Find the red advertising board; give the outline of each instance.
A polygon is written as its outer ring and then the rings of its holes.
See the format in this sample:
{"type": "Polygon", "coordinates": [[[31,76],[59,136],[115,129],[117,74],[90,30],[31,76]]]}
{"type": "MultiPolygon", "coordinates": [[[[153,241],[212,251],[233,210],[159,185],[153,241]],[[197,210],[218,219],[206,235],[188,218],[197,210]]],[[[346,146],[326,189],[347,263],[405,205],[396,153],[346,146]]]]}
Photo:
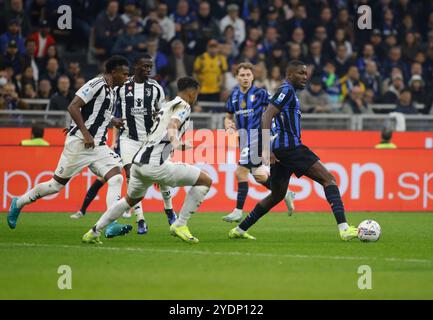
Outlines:
{"type": "MultiPolygon", "coordinates": [[[[366,139],[357,133],[349,132],[339,133],[322,131],[319,136],[315,131],[317,139],[308,143],[304,140],[321,158],[325,164],[336,176],[347,211],[433,211],[433,149],[423,149],[422,141],[433,135],[430,133],[410,133],[408,138],[401,132],[401,141],[413,141],[416,146],[390,150],[376,150],[366,145],[376,143],[369,134],[366,139]],[[348,135],[353,144],[351,148],[331,147],[328,142],[339,137],[341,142],[347,140],[348,135]]],[[[0,146],[2,157],[0,164],[0,194],[2,195],[0,211],[7,211],[11,197],[23,194],[37,183],[50,179],[62,151],[62,146],[37,147],[0,146]]],[[[200,207],[200,211],[228,212],[234,208],[236,194],[235,163],[225,163],[209,164],[195,164],[207,171],[213,179],[213,185],[206,200],[200,207]]],[[[56,195],[49,196],[25,208],[25,211],[49,212],[64,211],[74,212],[78,209],[87,190],[95,177],[89,170],[85,169],[70,181],[66,188],[56,195]]],[[[296,211],[329,211],[329,207],[324,197],[322,187],[306,178],[297,179],[293,175],[289,186],[296,194],[296,211]]],[[[245,211],[250,209],[269,192],[251,179],[249,194],[246,202],[245,211]]],[[[163,207],[159,192],[153,188],[148,191],[144,203],[145,211],[161,211],[163,207]]],[[[106,188],[102,188],[98,198],[89,207],[89,211],[104,211],[106,188]]],[[[185,194],[185,188],[173,188],[175,210],[180,210],[185,194]]],[[[236,159],[236,149],[223,149],[223,158],[236,159]]],[[[201,152],[221,153],[221,148],[209,147],[201,152]]],[[[273,210],[284,211],[286,207],[281,203],[273,210]]]]}

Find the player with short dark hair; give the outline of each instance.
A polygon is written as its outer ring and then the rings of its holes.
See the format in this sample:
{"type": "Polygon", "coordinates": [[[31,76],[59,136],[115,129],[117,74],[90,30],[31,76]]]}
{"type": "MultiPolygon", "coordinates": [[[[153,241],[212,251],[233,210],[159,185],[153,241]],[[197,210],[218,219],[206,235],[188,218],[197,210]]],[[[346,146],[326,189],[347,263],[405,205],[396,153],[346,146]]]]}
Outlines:
{"type": "Polygon", "coordinates": [[[185,77],[178,80],[178,96],[167,104],[159,113],[153,125],[148,139],[134,157],[131,169],[131,176],[128,186],[127,195],[106,211],[93,228],[83,235],[82,242],[100,244],[100,231],[105,227],[143,199],[149,187],[155,183],[172,187],[183,186],[192,186],[186,196],[178,218],[170,227],[171,234],[180,238],[184,241],[193,244],[200,241],[190,233],[187,223],[191,216],[198,208],[204,199],[210,188],[212,181],[208,174],[196,167],[185,163],[174,163],[169,160],[173,150],[185,150],[191,148],[189,144],[180,140],[188,127],[192,105],[196,102],[199,86],[198,82],[194,79],[189,77],[185,77]]]}
{"type": "Polygon", "coordinates": [[[264,144],[263,161],[271,164],[271,194],[258,203],[249,215],[235,228],[229,231],[229,238],[256,239],[247,233],[248,229],[283,199],[286,194],[290,178],[293,173],[299,178],[304,175],[317,182],[323,186],[326,198],[330,205],[338,225],[341,239],[346,241],[357,237],[357,227],[349,226],[346,220],[343,203],[334,177],[326,168],[320,160],[318,156],[302,143],[300,122],[301,118],[300,104],[295,91],[304,89],[307,81],[307,68],[304,62],[294,60],[289,63],[286,72],[286,79],[271,99],[268,107],[262,117],[262,124],[264,144]],[[270,143],[270,132],[272,121],[275,117],[277,137],[270,143]]]}
{"type": "MultiPolygon", "coordinates": [[[[236,77],[239,85],[234,88],[227,101],[227,111],[224,123],[226,130],[233,130],[237,129],[239,140],[240,159],[236,171],[236,176],[238,183],[238,187],[236,207],[231,213],[223,217],[223,220],[229,222],[239,222],[242,218],[242,212],[249,188],[248,183],[248,174],[251,172],[255,180],[270,190],[270,176],[267,168],[262,165],[261,156],[261,117],[269,102],[269,94],[265,89],[257,87],[253,85],[254,77],[254,66],[250,63],[244,62],[239,64],[236,70],[236,77]]],[[[288,208],[289,216],[293,213],[294,207],[293,202],[294,194],[288,190],[285,201],[288,208]]]]}
{"type": "MultiPolygon", "coordinates": [[[[72,118],[72,122],[67,134],[64,148],[53,177],[48,181],[37,185],[32,189],[20,197],[13,198],[7,219],[8,225],[13,230],[16,226],[19,215],[23,207],[45,196],[57,193],[64,187],[71,178],[87,167],[98,176],[103,178],[108,184],[108,188],[106,200],[107,208],[114,204],[120,198],[123,179],[121,172],[122,161],[119,156],[112,151],[106,144],[106,134],[110,123],[119,128],[123,126],[121,119],[114,118],[113,113],[116,95],[113,88],[122,85],[127,79],[129,72],[129,62],[123,56],[113,56],[106,61],[105,72],[89,81],[77,91],[74,98],[67,108],[72,118]]],[[[114,221],[105,232],[106,237],[112,237],[125,234],[131,230],[132,226],[119,224],[114,221]]]]}

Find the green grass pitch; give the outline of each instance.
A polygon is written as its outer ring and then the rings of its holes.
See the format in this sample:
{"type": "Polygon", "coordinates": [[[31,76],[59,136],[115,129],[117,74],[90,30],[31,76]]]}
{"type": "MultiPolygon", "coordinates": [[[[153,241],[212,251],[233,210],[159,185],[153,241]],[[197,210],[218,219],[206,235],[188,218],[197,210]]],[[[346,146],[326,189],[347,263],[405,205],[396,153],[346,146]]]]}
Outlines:
{"type": "Polygon", "coordinates": [[[433,213],[348,213],[348,220],[355,225],[367,218],[377,220],[382,228],[382,237],[377,243],[362,243],[356,240],[347,243],[339,240],[333,216],[325,213],[299,213],[289,218],[285,213],[270,213],[259,221],[249,232],[257,237],[257,241],[237,240],[228,240],[228,230],[236,225],[221,221],[221,213],[196,213],[190,221],[190,230],[201,240],[198,245],[190,245],[170,236],[165,215],[161,213],[148,213],[149,234],[140,236],[133,232],[121,238],[103,239],[104,244],[100,246],[80,244],[81,237],[98,218],[100,214],[91,214],[80,220],[73,220],[65,213],[22,213],[16,230],[8,230],[5,213],[0,215],[0,299],[433,299],[433,213]],[[72,290],[60,290],[57,285],[59,265],[69,265],[72,270],[72,290]],[[370,265],[372,272],[372,290],[362,290],[358,289],[358,268],[362,265],[370,265]]]}

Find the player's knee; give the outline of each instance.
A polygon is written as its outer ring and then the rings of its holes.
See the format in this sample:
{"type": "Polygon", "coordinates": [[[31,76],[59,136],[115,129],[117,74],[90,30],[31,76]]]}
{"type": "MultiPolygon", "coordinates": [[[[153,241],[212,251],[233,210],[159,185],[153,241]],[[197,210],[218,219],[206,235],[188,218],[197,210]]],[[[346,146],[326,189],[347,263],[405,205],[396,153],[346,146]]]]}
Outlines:
{"type": "Polygon", "coordinates": [[[322,183],[323,187],[326,187],[332,185],[337,185],[336,179],[335,178],[332,174],[328,172],[324,178],[322,183]]]}
{"type": "Polygon", "coordinates": [[[203,171],[201,171],[198,181],[196,183],[197,186],[205,186],[209,188],[212,184],[212,180],[210,176],[206,173],[203,171]]]}
{"type": "Polygon", "coordinates": [[[107,182],[109,186],[120,185],[122,185],[124,179],[122,175],[121,174],[117,174],[110,178],[107,182]]]}
{"type": "Polygon", "coordinates": [[[63,189],[63,188],[65,185],[60,183],[53,178],[48,182],[50,188],[54,193],[58,192],[63,189]]]}
{"type": "Polygon", "coordinates": [[[267,182],[268,178],[268,176],[264,175],[254,175],[255,181],[258,183],[263,184],[267,182]]]}

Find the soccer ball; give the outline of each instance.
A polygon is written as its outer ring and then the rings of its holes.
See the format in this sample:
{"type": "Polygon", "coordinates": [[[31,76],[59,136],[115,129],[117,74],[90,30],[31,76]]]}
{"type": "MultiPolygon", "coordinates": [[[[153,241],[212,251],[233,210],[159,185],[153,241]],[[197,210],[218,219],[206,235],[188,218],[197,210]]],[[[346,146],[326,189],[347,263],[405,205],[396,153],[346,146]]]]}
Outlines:
{"type": "Polygon", "coordinates": [[[361,241],[366,242],[374,242],[378,240],[381,234],[381,228],[379,224],[376,221],[372,220],[364,220],[359,224],[358,229],[358,237],[361,241]]]}

